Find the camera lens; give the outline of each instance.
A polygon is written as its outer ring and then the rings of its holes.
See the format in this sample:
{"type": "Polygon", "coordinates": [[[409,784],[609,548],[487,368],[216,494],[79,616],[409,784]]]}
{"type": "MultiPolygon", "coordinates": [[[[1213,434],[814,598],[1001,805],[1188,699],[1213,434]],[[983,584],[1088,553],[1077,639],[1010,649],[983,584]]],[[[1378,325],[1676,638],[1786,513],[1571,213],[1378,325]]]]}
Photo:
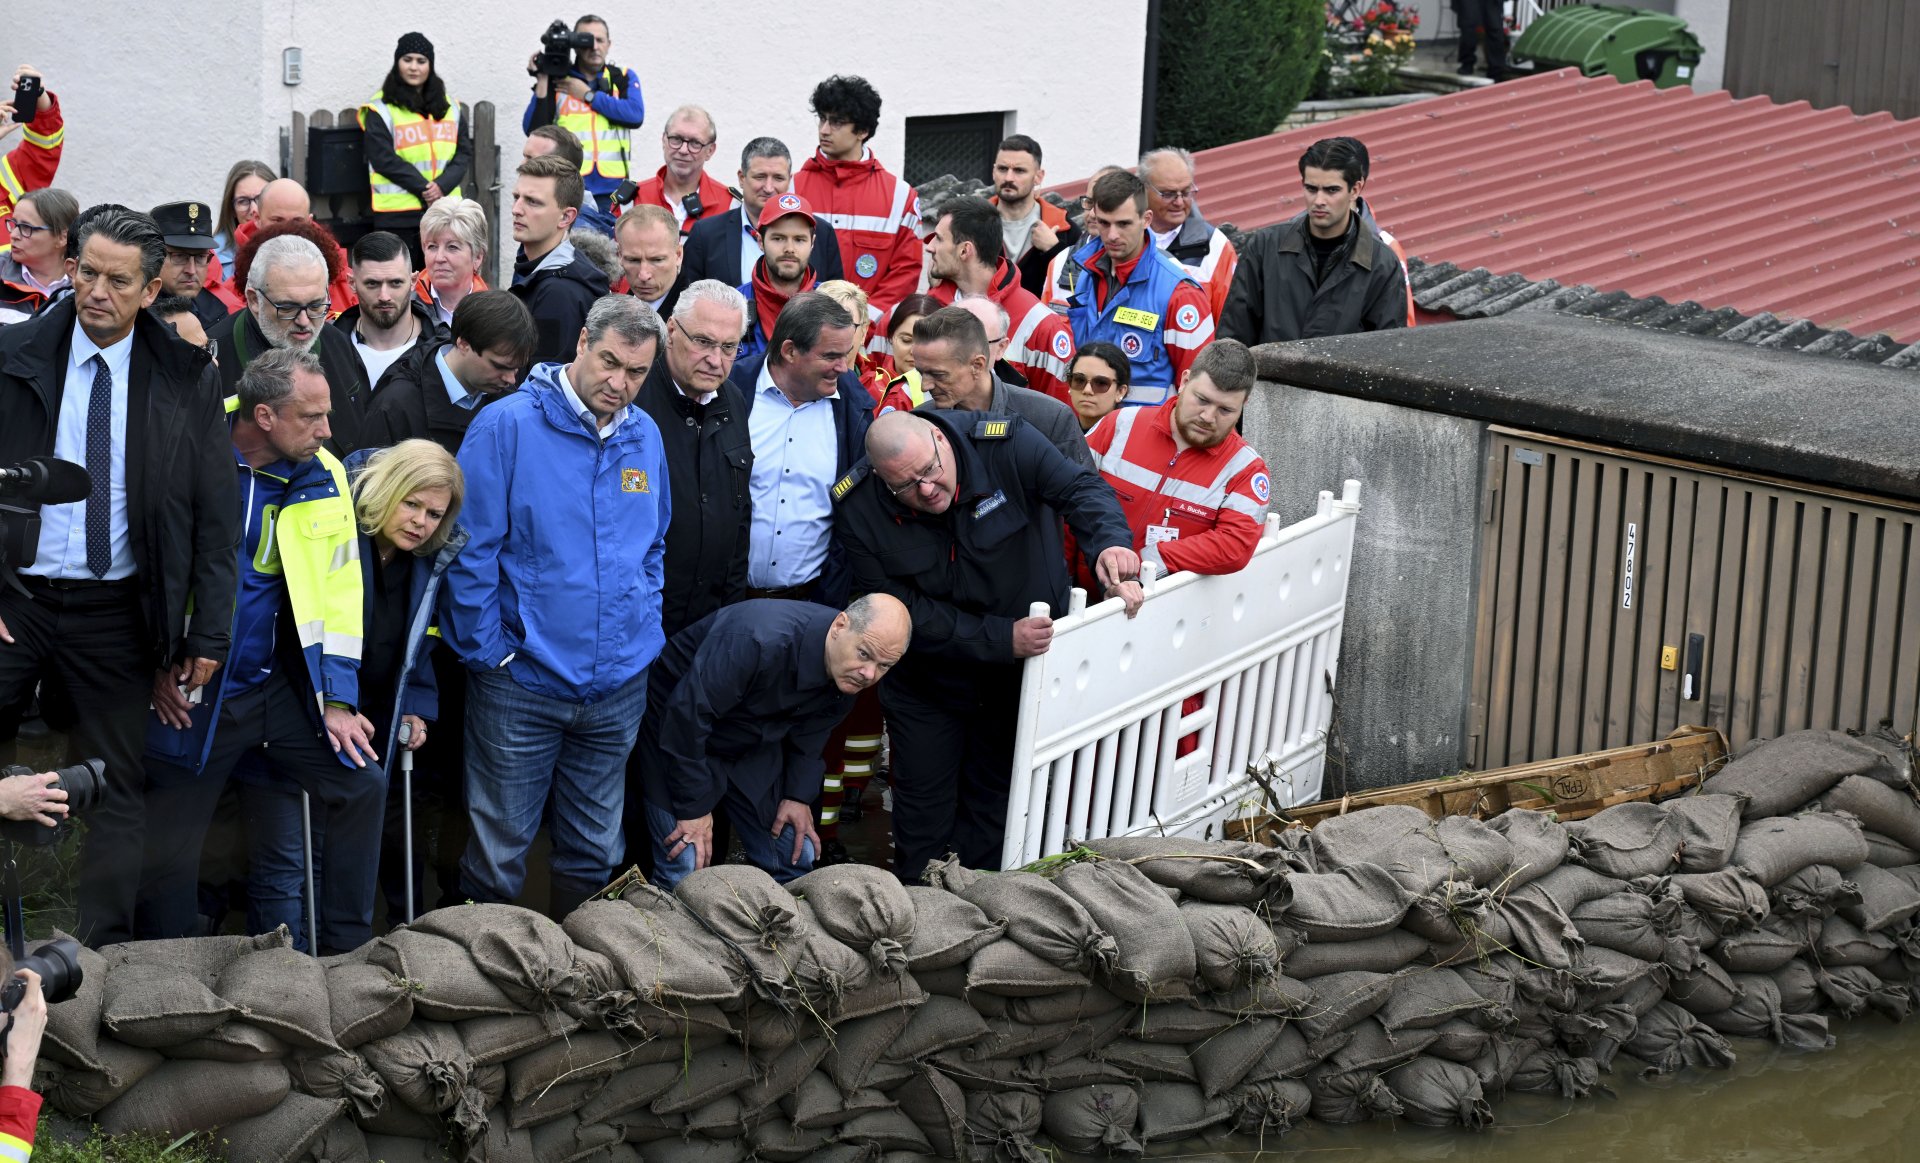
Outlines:
{"type": "MultiPolygon", "coordinates": [[[[42,991],[47,1004],[52,1005],[67,1000],[76,994],[83,980],[83,973],[79,961],[79,943],[69,937],[43,942],[19,960],[18,967],[35,971],[42,978],[42,991]]],[[[17,981],[8,983],[4,998],[7,1009],[16,1003],[23,987],[16,988],[17,981]]]]}
{"type": "Polygon", "coordinates": [[[57,769],[58,786],[66,791],[69,819],[91,810],[99,801],[103,790],[104,760],[92,758],[77,764],[57,769]]]}

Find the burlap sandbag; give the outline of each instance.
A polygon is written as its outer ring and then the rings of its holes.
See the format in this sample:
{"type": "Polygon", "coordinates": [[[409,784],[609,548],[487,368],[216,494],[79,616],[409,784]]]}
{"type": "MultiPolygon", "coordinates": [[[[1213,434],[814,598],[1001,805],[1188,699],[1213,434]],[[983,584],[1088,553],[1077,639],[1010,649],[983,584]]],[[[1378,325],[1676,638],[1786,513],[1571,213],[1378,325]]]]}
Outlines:
{"type": "Polygon", "coordinates": [[[560,1081],[530,1094],[523,1100],[509,1102],[506,1107],[509,1126],[515,1130],[529,1130],[577,1112],[598,1094],[606,1080],[601,1078],[560,1081]]]}
{"type": "Polygon", "coordinates": [[[216,993],[244,1010],[247,1020],[268,1030],[293,1047],[321,1051],[339,1049],[333,1035],[326,973],[316,960],[291,949],[255,951],[238,957],[220,972],[216,993]]]}
{"type": "Polygon", "coordinates": [[[1840,781],[1822,797],[1821,802],[1827,811],[1849,813],[1859,819],[1864,828],[1888,838],[1908,849],[1920,849],[1920,806],[1911,787],[1893,788],[1878,780],[1863,776],[1851,776],[1840,781]]]}
{"type": "Polygon", "coordinates": [[[1814,969],[1814,977],[1818,990],[1827,1003],[1844,1017],[1857,1017],[1870,1008],[1895,1022],[1905,1021],[1914,1006],[1913,991],[1906,986],[1884,982],[1868,969],[1861,966],[1821,966],[1814,969]]]}
{"type": "Polygon", "coordinates": [[[1729,867],[1711,873],[1674,875],[1669,880],[1681,892],[1686,903],[1715,931],[1725,934],[1751,930],[1770,914],[1770,906],[1766,889],[1744,869],[1729,867]]]}
{"type": "Polygon", "coordinates": [[[1727,1036],[1765,1038],[1792,1049],[1807,1051],[1821,1051],[1833,1048],[1835,1040],[1829,1032],[1825,1017],[1814,1014],[1788,1014],[1784,1012],[1778,985],[1768,975],[1741,975],[1736,979],[1737,995],[1732,1004],[1722,1010],[1696,1014],[1704,1024],[1727,1036]]]}
{"type": "Polygon", "coordinates": [[[1797,816],[1756,820],[1743,825],[1730,865],[1743,869],[1764,887],[1770,888],[1802,869],[1819,863],[1832,866],[1844,874],[1866,862],[1867,848],[1859,820],[1845,813],[1809,812],[1797,816]]]}
{"type": "Polygon", "coordinates": [[[931,1146],[925,1134],[899,1109],[886,1109],[863,1113],[843,1124],[838,1137],[843,1141],[869,1146],[883,1152],[910,1152],[922,1159],[931,1154],[931,1146]]]}
{"type": "MultiPolygon", "coordinates": [[[[1098,926],[1084,906],[1055,882],[1032,873],[1011,871],[981,876],[961,893],[963,898],[980,908],[990,920],[1006,924],[1006,937],[1052,966],[1086,975],[1110,966],[1119,953],[1113,937],[1098,926]]],[[[987,945],[974,955],[976,961],[992,945],[987,945]]]]}
{"type": "Polygon", "coordinates": [[[904,888],[914,908],[914,933],[906,951],[909,969],[916,973],[962,965],[976,950],[1005,933],[1005,923],[991,920],[976,906],[951,892],[926,886],[909,885],[904,888]]]}
{"type": "MultiPolygon", "coordinates": [[[[1080,971],[1064,968],[1037,955],[1008,935],[987,943],[974,953],[968,963],[965,981],[967,990],[1012,997],[1042,996],[1090,986],[1091,980],[1080,971]]],[[[1111,946],[1112,938],[1103,933],[1099,936],[1111,946]]]]}
{"type": "Polygon", "coordinates": [[[160,1048],[161,1054],[170,1058],[231,1062],[244,1062],[285,1059],[293,1052],[293,1048],[269,1031],[240,1018],[234,1018],[204,1036],[160,1048]]]}
{"type": "Polygon", "coordinates": [[[517,1104],[557,1083],[607,1079],[631,1064],[637,1044],[630,1038],[614,1031],[584,1031],[546,1043],[507,1062],[508,1100],[517,1104]]]}
{"type": "MultiPolygon", "coordinates": [[[[350,1118],[341,1115],[328,1123],[309,1145],[305,1163],[375,1163],[375,1157],[370,1152],[365,1134],[350,1118]]],[[[394,1160],[389,1156],[381,1156],[381,1163],[405,1163],[405,1160],[394,1160]]]]}
{"type": "Polygon", "coordinates": [[[1813,960],[1823,967],[1852,966],[1868,967],[1879,963],[1895,950],[1894,942],[1886,934],[1865,932],[1857,925],[1843,916],[1835,915],[1825,919],[1812,946],[1813,960]]]}
{"type": "Polygon", "coordinates": [[[1118,951],[1103,973],[1108,988],[1128,1001],[1158,1001],[1190,997],[1197,972],[1195,947],[1176,904],[1137,868],[1123,861],[1102,860],[1070,864],[1057,874],[1055,883],[1085,909],[1096,925],[1114,938],[1118,951]]]}
{"type": "Polygon", "coordinates": [[[512,1000],[477,964],[465,948],[456,941],[434,933],[403,927],[376,939],[366,950],[368,963],[406,981],[412,993],[415,1014],[437,1022],[451,1022],[478,1016],[518,1014],[526,1009],[512,1000]]]}
{"type": "Polygon", "coordinates": [[[612,961],[621,980],[642,1000],[657,1004],[669,1001],[728,1004],[739,1001],[746,987],[746,974],[726,945],[681,906],[672,895],[650,885],[631,887],[620,901],[589,901],[572,912],[561,926],[577,947],[602,954],[612,961]]]}
{"type": "Polygon", "coordinates": [[[1390,1034],[1380,1023],[1377,1017],[1369,1017],[1357,1023],[1346,1032],[1352,1036],[1341,1049],[1327,1056],[1322,1065],[1342,1072],[1369,1071],[1383,1074],[1423,1052],[1438,1036],[1431,1030],[1405,1030],[1390,1034]]]}
{"type": "Polygon", "coordinates": [[[1492,1038],[1502,1035],[1462,1018],[1453,1018],[1433,1029],[1434,1041],[1427,1046],[1425,1053],[1451,1061],[1469,1065],[1484,1054],[1492,1038]]]}
{"type": "Polygon", "coordinates": [[[1732,976],[1716,961],[1706,959],[1689,973],[1675,975],[1671,980],[1667,995],[1674,1003],[1698,1016],[1725,1010],[1739,1000],[1739,987],[1732,976]]]}
{"type": "Polygon", "coordinates": [[[1275,913],[1284,911],[1290,898],[1284,852],[1261,844],[1233,841],[1208,841],[1181,837],[1129,836],[1088,840],[1085,846],[1105,857],[1134,864],[1154,883],[1177,890],[1185,897],[1204,902],[1265,907],[1275,913]]]}
{"type": "Polygon", "coordinates": [[[1295,873],[1290,879],[1293,889],[1293,900],[1284,917],[1287,926],[1303,932],[1310,941],[1345,941],[1377,936],[1399,927],[1413,896],[1388,870],[1372,864],[1357,864],[1327,873],[1295,873]]]}
{"type": "Polygon", "coordinates": [[[1487,1130],[1495,1119],[1490,1105],[1486,1100],[1478,1075],[1469,1067],[1432,1056],[1420,1056],[1385,1075],[1385,1081],[1402,1107],[1401,1117],[1417,1125],[1436,1127],[1460,1126],[1473,1131],[1487,1130]]]}
{"type": "Polygon", "coordinates": [[[414,991],[411,983],[387,970],[365,962],[340,962],[327,965],[324,972],[333,1040],[341,1049],[351,1049],[371,1040],[388,1036],[403,1028],[412,1019],[414,991]]]}
{"type": "Polygon", "coordinates": [[[744,1108],[737,1095],[727,1095],[686,1114],[689,1132],[715,1139],[745,1139],[748,1123],[744,1108]]]}
{"type": "Polygon", "coordinates": [[[1643,802],[1628,802],[1609,807],[1587,819],[1567,826],[1573,843],[1572,860],[1619,880],[1670,873],[1677,867],[1684,836],[1683,826],[1660,805],[1643,802]]]}
{"type": "Polygon", "coordinates": [[[1580,935],[1589,945],[1607,948],[1648,961],[1660,961],[1665,957],[1673,931],[1672,923],[1655,920],[1656,904],[1653,899],[1635,892],[1619,892],[1587,902],[1572,910],[1570,917],[1580,935]]]}
{"type": "Polygon", "coordinates": [[[1768,893],[1770,916],[1822,920],[1845,905],[1859,905],[1861,892],[1856,882],[1829,865],[1815,864],[1801,869],[1772,887],[1768,893]]]}
{"type": "Polygon", "coordinates": [[[1391,1118],[1402,1114],[1401,1104],[1377,1073],[1370,1071],[1340,1071],[1327,1066],[1308,1073],[1306,1082],[1312,1095],[1312,1116],[1320,1121],[1336,1125],[1350,1125],[1378,1118],[1391,1118]]]}
{"type": "Polygon", "coordinates": [[[1257,1068],[1280,1035],[1285,1024],[1279,1018],[1255,1017],[1237,1023],[1189,1049],[1189,1056],[1193,1063],[1198,1082],[1207,1098],[1217,1097],[1238,1086],[1257,1068]]]}
{"type": "Polygon", "coordinates": [[[1249,1017],[1258,1015],[1294,1017],[1310,1008],[1313,1001],[1313,988],[1304,982],[1285,975],[1278,975],[1268,980],[1253,983],[1225,992],[1199,994],[1192,999],[1194,1005],[1219,1012],[1249,1017]]]}
{"type": "Polygon", "coordinates": [[[1143,1153],[1143,1146],[1136,1137],[1139,1115],[1140,1091],[1131,1085],[1096,1084],[1049,1093],[1042,1103],[1042,1129],[1052,1141],[1072,1152],[1110,1156],[1137,1157],[1143,1153]]]}
{"type": "Polygon", "coordinates": [[[962,1001],[936,996],[912,1011],[906,1026],[881,1052],[885,1060],[900,1062],[914,1061],[946,1050],[966,1047],[987,1036],[989,1029],[987,1020],[973,1007],[962,1001]]]}
{"type": "Polygon", "coordinates": [[[841,864],[817,869],[788,883],[788,891],[812,905],[814,919],[831,936],[864,955],[876,974],[890,979],[905,971],[916,925],[916,913],[912,899],[892,872],[864,865],[841,864]]]}
{"type": "Polygon", "coordinates": [[[344,1101],[355,1118],[373,1118],[384,1108],[387,1092],[385,1082],[356,1051],[309,1051],[286,1059],[295,1090],[319,1098],[344,1101]]]}
{"type": "Polygon", "coordinates": [[[1570,853],[1571,842],[1565,827],[1550,814],[1516,808],[1504,812],[1488,821],[1488,825],[1507,839],[1509,847],[1509,863],[1498,883],[1510,890],[1546,875],[1564,863],[1570,853]]]}
{"type": "Polygon", "coordinates": [[[749,1132],[752,1157],[770,1163],[803,1163],[814,1158],[828,1143],[827,1131],[800,1128],[785,1117],[775,1114],[762,1120],[749,1132]]]}
{"type": "Polygon", "coordinates": [[[63,1064],[43,1055],[37,1066],[33,1086],[54,1109],[76,1116],[92,1115],[120,1097],[165,1061],[157,1051],[127,1046],[109,1038],[98,1042],[95,1069],[63,1064]]]}
{"type": "Polygon", "coordinates": [[[414,1138],[363,1131],[363,1139],[368,1154],[375,1163],[445,1163],[452,1158],[438,1143],[414,1138]]]}
{"type": "Polygon", "coordinates": [[[185,971],[209,989],[213,989],[226,966],[244,954],[260,950],[292,948],[292,938],[283,925],[267,933],[253,936],[233,935],[136,941],[102,947],[99,951],[110,969],[133,964],[161,965],[185,971]]]}
{"type": "Polygon", "coordinates": [[[519,1015],[473,1018],[456,1023],[455,1027],[470,1059],[478,1066],[502,1063],[567,1037],[581,1028],[580,1020],[555,1011],[519,1015]]]}
{"type": "Polygon", "coordinates": [[[1380,935],[1353,941],[1309,942],[1298,947],[1285,958],[1284,968],[1289,977],[1310,979],[1332,973],[1359,971],[1390,973],[1406,967],[1427,952],[1430,942],[1416,934],[1397,928],[1380,935]]]}
{"type": "Polygon", "coordinates": [[[1906,773],[1886,751],[1836,730],[1809,730],[1792,733],[1757,745],[1735,758],[1702,785],[1702,793],[1738,796],[1743,802],[1743,817],[1749,821],[1794,812],[1849,776],[1858,775],[1895,787],[1906,784],[1906,773]]]}
{"type": "MultiPolygon", "coordinates": [[[[744,1163],[747,1158],[747,1145],[742,1141],[717,1141],[701,1137],[689,1138],[670,1138],[650,1140],[645,1152],[646,1163],[744,1163]]],[[[846,1163],[871,1159],[870,1151],[852,1151],[846,1163]]],[[[815,1154],[815,1159],[824,1162],[834,1159],[829,1148],[815,1154]]],[[[634,1130],[629,1126],[628,1133],[630,1138],[634,1130]]]]}
{"type": "Polygon", "coordinates": [[[1661,805],[1681,828],[1680,871],[1687,873],[1704,873],[1716,871],[1726,866],[1738,837],[1741,821],[1741,804],[1737,797],[1715,795],[1692,795],[1666,801],[1661,805]]]}
{"type": "Polygon", "coordinates": [[[1394,975],[1365,972],[1347,972],[1321,976],[1304,983],[1313,990],[1313,1001],[1295,1021],[1301,1032],[1310,1043],[1346,1029],[1380,1009],[1386,1002],[1396,982],[1394,975]]]}
{"type": "Polygon", "coordinates": [[[1171,1081],[1197,1083],[1197,1072],[1185,1046],[1149,1043],[1129,1038],[1119,1038],[1091,1056],[1098,1060],[1115,1065],[1125,1070],[1135,1079],[1143,1081],[1171,1081]]]}
{"type": "Polygon", "coordinates": [[[587,1102],[578,1108],[584,1122],[619,1122],[627,1113],[649,1108],[652,1102],[676,1084],[685,1068],[684,1061],[674,1061],[628,1066],[605,1078],[596,1080],[596,1088],[587,1102]]]}
{"type": "Polygon", "coordinates": [[[1481,995],[1453,968],[1413,967],[1397,974],[1385,1002],[1374,1015],[1388,1032],[1434,1029],[1452,1019],[1461,1018],[1494,1028],[1511,1019],[1510,1012],[1502,1016],[1497,1005],[1481,995]]]}
{"type": "Polygon", "coordinates": [[[868,1073],[903,1033],[912,1018],[911,1011],[895,1009],[839,1025],[833,1033],[833,1048],[827,1056],[826,1065],[836,1084],[845,1092],[866,1085],[868,1073]]]}
{"type": "Polygon", "coordinates": [[[1260,1140],[1285,1133],[1310,1116],[1312,1092],[1304,1082],[1284,1079],[1271,1079],[1245,1083],[1223,1096],[1234,1113],[1229,1125],[1234,1132],[1260,1140]]]}
{"type": "Polygon", "coordinates": [[[131,1045],[150,1048],[171,1048],[209,1034],[240,1013],[238,1007],[220,998],[186,967],[143,961],[128,961],[112,965],[106,974],[100,1016],[105,1029],[118,1040],[131,1045]]]}
{"type": "Polygon", "coordinates": [[[476,966],[522,1010],[535,1011],[559,1008],[582,998],[587,984],[575,966],[574,945],[559,924],[532,910],[496,903],[468,903],[430,911],[416,918],[410,928],[450,939],[468,951],[476,966]]]}
{"type": "Polygon", "coordinates": [[[1722,1069],[1732,1066],[1735,1056],[1726,1040],[1679,1006],[1662,1001],[1642,1016],[1635,1037],[1624,1047],[1627,1053],[1648,1065],[1642,1076],[1666,1074],[1688,1067],[1722,1069]]]}
{"type": "Polygon", "coordinates": [[[1440,841],[1437,822],[1419,808],[1408,805],[1383,805],[1324,820],[1312,830],[1308,846],[1321,873],[1330,873],[1361,865],[1385,868],[1412,896],[1424,895],[1452,876],[1453,864],[1445,847],[1440,841]]]}
{"type": "Polygon", "coordinates": [[[1869,849],[1868,862],[1884,869],[1892,869],[1920,864],[1920,851],[1909,847],[1881,834],[1868,829],[1863,834],[1869,849]]]}
{"type": "Polygon", "coordinates": [[[1272,928],[1250,910],[1240,906],[1191,899],[1180,902],[1177,913],[1186,926],[1195,951],[1198,978],[1206,990],[1226,991],[1248,982],[1269,979],[1279,971],[1280,955],[1272,928]]]}
{"type": "Polygon", "coordinates": [[[745,1054],[732,1045],[722,1045],[691,1058],[684,1074],[665,1092],[654,1099],[650,1109],[657,1114],[686,1113],[741,1089],[752,1080],[745,1054]]]}
{"type": "Polygon", "coordinates": [[[311,1146],[343,1110],[345,1103],[295,1092],[290,1094],[270,1111],[222,1126],[220,1135],[227,1158],[255,1163],[296,1163],[306,1157],[311,1146]]]}
{"type": "Polygon", "coordinates": [[[762,990],[781,1005],[800,1006],[828,1018],[837,1014],[842,997],[864,987],[873,975],[865,959],[832,938],[811,917],[811,910],[760,869],[747,865],[720,865],[698,870],[682,880],[674,892],[681,903],[747,965],[762,990]]]}
{"type": "Polygon", "coordinates": [[[1842,902],[1837,910],[1841,916],[1868,932],[1878,932],[1901,926],[1920,914],[1920,888],[1906,878],[1869,864],[1854,869],[1849,875],[1857,891],[1858,900],[1851,902],[1842,902]]]}
{"type": "Polygon", "coordinates": [[[1042,1101],[1039,1095],[1031,1092],[1011,1091],[995,1093],[970,1093],[965,1096],[965,1148],[975,1159],[987,1154],[997,1160],[1008,1160],[1014,1163],[1050,1163],[1052,1155],[1042,1151],[1034,1139],[1040,1132],[1042,1117],[1042,1101]]]}
{"type": "Polygon", "coordinates": [[[1139,1139],[1145,1145],[1186,1139],[1230,1119],[1234,1109],[1223,1099],[1208,1099],[1195,1084],[1171,1082],[1148,1082],[1143,1085],[1140,1100],[1139,1139]]]}
{"type": "Polygon", "coordinates": [[[569,1114],[532,1128],[526,1139],[528,1154],[513,1157],[529,1159],[534,1163],[568,1163],[605,1158],[622,1139],[622,1130],[619,1126],[583,1123],[577,1115],[569,1114]]]}
{"type": "MultiPolygon", "coordinates": [[[[842,1091],[825,1071],[814,1071],[803,1079],[793,1092],[782,1100],[782,1107],[796,1126],[811,1130],[832,1130],[859,1114],[893,1105],[890,1098],[876,1090],[861,1089],[850,1092],[842,1091]]],[[[907,1070],[906,1077],[911,1078],[920,1070],[917,1065],[907,1070]]]]}
{"type": "Polygon", "coordinates": [[[960,1158],[966,1143],[966,1123],[967,1101],[965,1092],[943,1073],[930,1067],[920,1066],[910,1080],[892,1093],[900,1109],[926,1136],[933,1154],[946,1159],[960,1158]]]}
{"type": "Polygon", "coordinates": [[[169,1138],[229,1125],[273,1109],[291,1092],[287,1069],[278,1062],[232,1063],[171,1061],[160,1065],[100,1112],[96,1121],[110,1135],[144,1134],[169,1138]]]}
{"type": "Polygon", "coordinates": [[[1003,1016],[1016,1020],[1037,1024],[1097,1017],[1128,1006],[1127,1002],[1100,986],[1095,985],[1079,989],[1061,991],[1055,994],[1035,997],[995,999],[1003,1003],[1003,1016]]]}
{"type": "Polygon", "coordinates": [[[385,1082],[391,1098],[417,1113],[431,1115],[449,1110],[469,1083],[474,1067],[454,1027],[446,1023],[418,1020],[399,1032],[359,1048],[369,1067],[385,1082]]]}
{"type": "Polygon", "coordinates": [[[1555,1045],[1540,1045],[1530,1041],[1525,1044],[1533,1048],[1514,1066],[1507,1079],[1505,1088],[1518,1093],[1538,1093],[1555,1094],[1567,1099],[1587,1098],[1598,1084],[1599,1070],[1595,1060],[1555,1045]]]}

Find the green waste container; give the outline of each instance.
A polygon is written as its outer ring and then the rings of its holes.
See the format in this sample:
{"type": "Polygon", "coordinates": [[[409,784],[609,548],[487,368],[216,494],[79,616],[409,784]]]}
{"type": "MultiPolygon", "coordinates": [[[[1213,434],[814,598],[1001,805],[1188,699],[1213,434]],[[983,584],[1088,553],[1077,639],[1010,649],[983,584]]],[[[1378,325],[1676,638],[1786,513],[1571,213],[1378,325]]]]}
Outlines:
{"type": "Polygon", "coordinates": [[[1702,56],[1702,45],[1679,17],[1650,11],[1594,3],[1552,9],[1530,23],[1512,47],[1512,55],[1543,69],[1576,66],[1587,76],[1611,75],[1625,82],[1648,79],[1661,88],[1690,84],[1702,56]]]}

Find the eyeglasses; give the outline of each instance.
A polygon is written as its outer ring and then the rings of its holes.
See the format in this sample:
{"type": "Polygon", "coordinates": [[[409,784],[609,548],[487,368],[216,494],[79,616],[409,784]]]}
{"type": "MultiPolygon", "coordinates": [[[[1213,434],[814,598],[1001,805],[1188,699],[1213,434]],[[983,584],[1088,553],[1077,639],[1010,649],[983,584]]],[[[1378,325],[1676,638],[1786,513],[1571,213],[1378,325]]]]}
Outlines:
{"type": "Polygon", "coordinates": [[[44,225],[35,225],[27,223],[14,217],[8,217],[4,223],[10,235],[22,241],[29,241],[37,234],[51,231],[52,228],[44,225]]]}
{"type": "Polygon", "coordinates": [[[898,486],[886,485],[890,493],[897,498],[902,496],[923,486],[936,483],[941,470],[941,463],[938,443],[936,442],[931,466],[921,474],[898,486]]]}
{"type": "Polygon", "coordinates": [[[329,300],[323,299],[306,303],[284,303],[265,300],[281,322],[292,322],[304,313],[314,322],[324,322],[330,306],[329,300]]]}
{"type": "Polygon", "coordinates": [[[233,206],[237,211],[244,212],[257,207],[261,200],[260,195],[250,196],[235,195],[232,200],[233,206]]]}
{"type": "Polygon", "coordinates": [[[680,332],[696,352],[706,354],[717,352],[727,359],[731,359],[736,356],[740,346],[739,342],[723,342],[689,332],[680,332]]]}
{"type": "Polygon", "coordinates": [[[669,134],[664,136],[665,143],[672,149],[685,152],[698,152],[705,149],[715,143],[711,140],[704,141],[675,134],[669,134]]]}
{"type": "Polygon", "coordinates": [[[1003,333],[1000,337],[990,338],[986,341],[990,346],[1002,344],[1008,342],[1009,336],[1003,333]]]}
{"type": "Polygon", "coordinates": [[[1163,200],[1168,202],[1183,201],[1191,201],[1197,196],[1198,190],[1197,183],[1183,188],[1169,190],[1154,187],[1154,192],[1163,200]]]}
{"type": "Polygon", "coordinates": [[[167,252],[166,261],[192,267],[204,266],[209,265],[213,257],[211,251],[187,250],[170,248],[167,252]]]}
{"type": "Polygon", "coordinates": [[[1112,390],[1118,385],[1114,378],[1105,376],[1091,376],[1075,372],[1068,375],[1068,383],[1071,390],[1089,391],[1093,394],[1100,395],[1112,390]]]}

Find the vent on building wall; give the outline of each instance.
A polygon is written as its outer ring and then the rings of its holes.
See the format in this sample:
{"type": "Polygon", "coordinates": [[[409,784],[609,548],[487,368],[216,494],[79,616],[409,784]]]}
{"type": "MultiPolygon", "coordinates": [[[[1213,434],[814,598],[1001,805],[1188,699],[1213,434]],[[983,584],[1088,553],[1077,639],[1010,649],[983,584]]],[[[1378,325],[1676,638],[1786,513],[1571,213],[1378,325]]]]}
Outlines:
{"type": "Polygon", "coordinates": [[[1004,138],[1008,116],[1006,112],[979,113],[906,118],[903,175],[908,183],[917,186],[935,178],[950,174],[960,178],[990,181],[992,166],[999,142],[1004,138]]]}

